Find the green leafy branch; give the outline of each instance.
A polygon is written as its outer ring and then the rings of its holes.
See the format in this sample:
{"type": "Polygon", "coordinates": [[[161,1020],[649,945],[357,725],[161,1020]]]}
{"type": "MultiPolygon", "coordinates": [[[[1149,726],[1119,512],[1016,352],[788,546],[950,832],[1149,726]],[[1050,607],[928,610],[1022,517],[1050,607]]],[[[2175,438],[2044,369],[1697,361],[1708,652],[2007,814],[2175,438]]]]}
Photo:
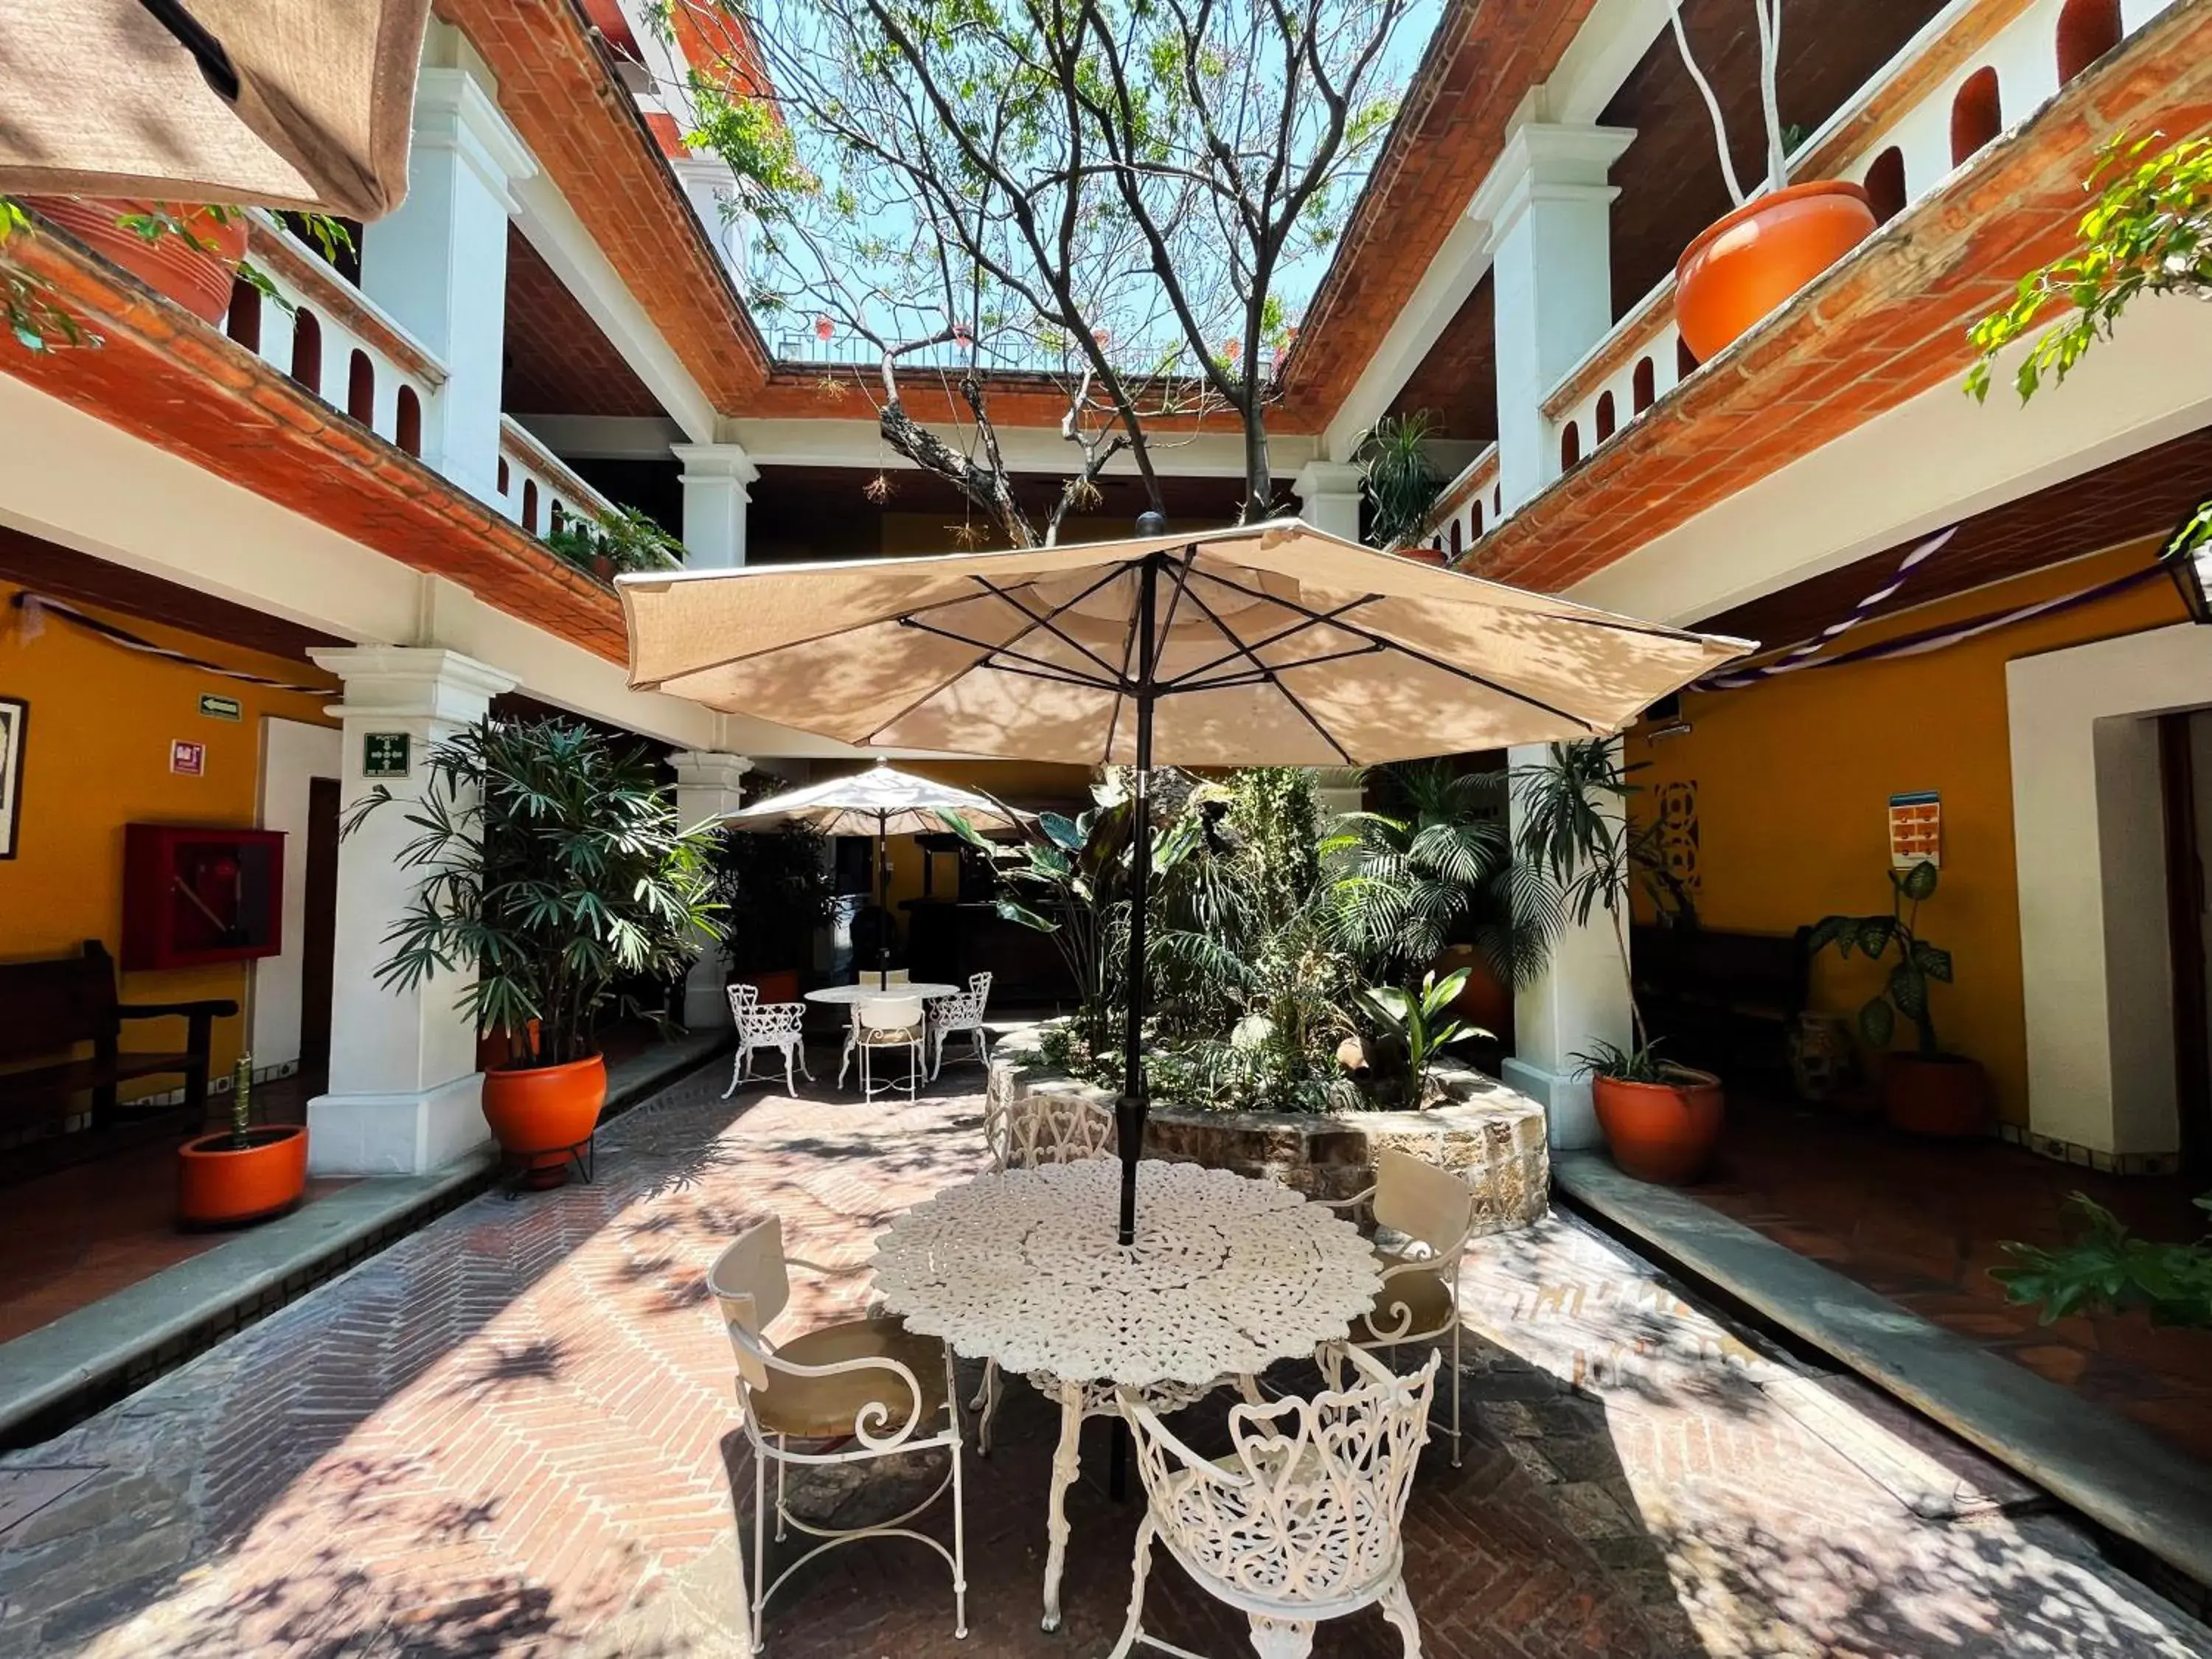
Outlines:
{"type": "Polygon", "coordinates": [[[1935,863],[1923,860],[1904,872],[1887,872],[1893,889],[1893,911],[1886,915],[1829,915],[1815,925],[1807,940],[1808,952],[1834,947],[1845,960],[1856,951],[1875,962],[1894,948],[1899,960],[1891,967],[1883,991],[1859,1010],[1859,1026],[1863,1038],[1875,1049],[1887,1048],[1893,1035],[1898,1013],[1914,1022],[1917,1031],[1917,1053],[1927,1058],[1940,1054],[1929,995],[1931,982],[1952,983],[1954,971],[1950,953],[1920,938],[1916,929],[1919,904],[1936,892],[1939,876],[1935,863]]]}
{"type": "MultiPolygon", "coordinates": [[[[2067,1213],[2081,1224],[2075,1239],[2055,1249],[2020,1243],[2004,1244],[2015,1264],[1990,1270],[2013,1302],[2040,1307],[2041,1322],[2047,1324],[2071,1314],[2146,1310],[2153,1325],[2212,1328],[2212,1237],[2177,1245],[2139,1238],[2108,1210],[2078,1191],[2067,1200],[2067,1213]]],[[[2212,1193],[2194,1199],[2195,1207],[2212,1214],[2212,1193]]]]}

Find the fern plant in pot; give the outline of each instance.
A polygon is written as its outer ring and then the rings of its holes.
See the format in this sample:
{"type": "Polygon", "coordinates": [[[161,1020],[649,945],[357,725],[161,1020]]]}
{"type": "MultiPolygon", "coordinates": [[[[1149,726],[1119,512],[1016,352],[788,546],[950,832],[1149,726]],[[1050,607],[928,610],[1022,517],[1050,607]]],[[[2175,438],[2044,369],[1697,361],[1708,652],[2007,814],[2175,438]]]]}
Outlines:
{"type": "MultiPolygon", "coordinates": [[[[401,866],[422,872],[412,899],[385,938],[392,954],[375,969],[380,983],[404,993],[444,972],[475,970],[456,1002],[505,1052],[506,1064],[486,1068],[482,1105],[492,1132],[510,1159],[550,1184],[593,1131],[607,1089],[599,1032],[611,1018],[643,1017],[665,1025],[665,1012],[641,1006],[625,987],[672,981],[687,971],[710,915],[709,826],[681,830],[672,796],[644,750],[576,723],[485,720],[434,745],[427,757],[425,787],[406,809],[418,832],[399,853],[401,866]]],[[[392,801],[388,786],[378,786],[349,816],[347,833],[392,801]]]]}
{"type": "Polygon", "coordinates": [[[1938,890],[1938,869],[1924,860],[1906,869],[1888,871],[1893,908],[1887,915],[1827,916],[1808,936],[1808,951],[1832,948],[1846,961],[1856,953],[1877,964],[1894,956],[1878,994],[1863,1005],[1858,1016],[1861,1035],[1871,1050],[1881,1055],[1884,1115],[1893,1126],[1917,1134],[1966,1138],[1988,1132],[1990,1112],[1987,1078],[1976,1060],[1944,1050],[1937,1036],[1931,1001],[1933,986],[1953,982],[1954,965],[1950,953],[1922,938],[1918,931],[1919,907],[1938,890]],[[1917,1038],[1911,1051],[1888,1051],[1900,1016],[1914,1026],[1917,1038]]]}
{"type": "Polygon", "coordinates": [[[1637,1179],[1675,1186],[1695,1181],[1708,1166],[1723,1121],[1724,1094],[1717,1076],[1663,1058],[1648,1032],[1632,986],[1627,915],[1632,883],[1656,889],[1663,883],[1653,826],[1634,827],[1625,811],[1632,787],[1610,741],[1593,738],[1552,745],[1544,761],[1516,769],[1513,783],[1522,817],[1515,838],[1520,857],[1556,883],[1565,918],[1580,927],[1601,908],[1616,945],[1631,1017],[1632,1048],[1598,1040],[1571,1057],[1591,1078],[1595,1110],[1616,1164],[1637,1179]]]}

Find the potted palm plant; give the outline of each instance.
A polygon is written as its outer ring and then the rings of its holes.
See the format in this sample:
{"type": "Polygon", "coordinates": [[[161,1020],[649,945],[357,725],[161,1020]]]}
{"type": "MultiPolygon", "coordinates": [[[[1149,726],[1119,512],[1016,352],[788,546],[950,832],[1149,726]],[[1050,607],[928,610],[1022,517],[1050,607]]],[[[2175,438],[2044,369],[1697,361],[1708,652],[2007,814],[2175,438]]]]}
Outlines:
{"type": "Polygon", "coordinates": [[[1760,104],[1765,130],[1765,176],[1747,189],[1737,173],[1721,102],[1691,49],[1678,0],[1668,0],[1676,46],[1713,123],[1722,175],[1735,209],[1695,237],[1678,260],[1674,312],[1681,337],[1701,362],[1723,350],[1872,233],[1876,222],[1865,188],[1855,182],[1831,179],[1790,182],[1790,134],[1781,120],[1777,90],[1784,0],[1750,0],[1758,33],[1760,104]]]}
{"type": "Polygon", "coordinates": [[[1938,1040],[1931,1004],[1931,987],[1953,981],[1954,964],[1950,953],[1920,937],[1917,925],[1920,904],[1935,895],[1938,884],[1937,866],[1923,860],[1907,869],[1888,871],[1893,902],[1890,914],[1860,916],[1832,915],[1818,922],[1808,937],[1808,950],[1817,951],[1832,946],[1846,960],[1856,951],[1875,963],[1895,953],[1881,992],[1863,1005],[1858,1014],[1861,1036],[1881,1058],[1883,1109],[1892,1125],[1911,1133],[1938,1137],[1966,1137],[1984,1133],[1989,1127],[1990,1103],[1986,1076],[1977,1061],[1944,1050],[1938,1040]],[[1911,1051],[1887,1051],[1899,1014],[1914,1024],[1917,1041],[1911,1051]]]}
{"type": "Polygon", "coordinates": [[[1434,421],[1426,410],[1381,417],[1361,440],[1355,454],[1368,514],[1367,537],[1373,545],[1398,550],[1423,562],[1442,564],[1448,562],[1442,551],[1419,544],[1417,539],[1442,493],[1445,483],[1429,459],[1425,446],[1434,421]]]}
{"type": "Polygon", "coordinates": [[[187,1141],[179,1150],[179,1218],[187,1229],[240,1226],[286,1214],[301,1201],[307,1182],[307,1129],[301,1125],[255,1125],[252,1120],[252,1058],[242,1054],[234,1066],[230,1127],[187,1141]]]}
{"type": "MultiPolygon", "coordinates": [[[[713,828],[680,829],[672,797],[644,750],[568,720],[508,721],[489,717],[431,749],[424,791],[409,807],[420,832],[400,853],[402,866],[423,872],[412,900],[385,939],[392,953],[376,970],[380,983],[404,992],[443,970],[471,967],[477,975],[458,999],[482,1034],[504,1044],[506,1063],[486,1069],[482,1104],[492,1132],[510,1158],[556,1182],[570,1151],[587,1142],[605,1100],[606,1077],[598,1033],[610,1016],[647,1018],[665,1027],[665,1011],[641,1005],[627,987],[674,980],[689,969],[699,930],[713,914],[707,843],[713,828]]],[[[380,785],[349,815],[348,833],[392,798],[380,785]]]]}
{"type": "Polygon", "coordinates": [[[1594,1106],[1613,1159],[1624,1171],[1639,1179],[1670,1185],[1693,1182],[1708,1165],[1724,1118],[1724,1093],[1717,1076],[1662,1058],[1649,1035],[1634,992],[1626,914],[1632,882],[1654,886],[1659,865],[1651,831],[1632,828],[1624,808],[1632,787],[1611,743],[1602,738],[1552,745],[1545,761],[1516,769],[1514,787],[1523,817],[1516,838],[1519,856],[1550,876],[1559,890],[1563,916],[1583,927],[1602,908],[1617,948],[1632,1019],[1632,1049],[1600,1041],[1572,1057],[1591,1078],[1594,1106]]]}
{"type": "Polygon", "coordinates": [[[587,519],[567,518],[543,538],[563,561],[606,583],[627,572],[682,568],[686,556],[684,545],[647,515],[632,508],[614,506],[587,519]]]}

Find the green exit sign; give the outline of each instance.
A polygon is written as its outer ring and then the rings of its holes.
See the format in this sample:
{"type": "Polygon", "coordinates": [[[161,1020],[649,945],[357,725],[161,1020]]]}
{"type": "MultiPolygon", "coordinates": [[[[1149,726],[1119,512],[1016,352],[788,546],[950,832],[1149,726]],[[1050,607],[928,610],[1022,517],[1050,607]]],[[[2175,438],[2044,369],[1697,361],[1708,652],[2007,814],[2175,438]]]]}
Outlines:
{"type": "Polygon", "coordinates": [[[198,702],[198,711],[203,716],[234,722],[241,719],[242,710],[240,700],[216,694],[204,693],[199,695],[198,702]]]}
{"type": "Polygon", "coordinates": [[[363,776],[369,778],[403,778],[410,775],[411,737],[407,732],[368,732],[363,737],[363,776]]]}

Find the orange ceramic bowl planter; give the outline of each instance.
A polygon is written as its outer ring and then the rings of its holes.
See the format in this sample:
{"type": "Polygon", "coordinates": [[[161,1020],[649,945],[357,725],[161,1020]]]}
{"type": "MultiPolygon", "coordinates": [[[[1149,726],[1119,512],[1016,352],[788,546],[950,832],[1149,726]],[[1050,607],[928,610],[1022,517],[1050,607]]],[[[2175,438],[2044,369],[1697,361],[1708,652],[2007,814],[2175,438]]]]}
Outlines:
{"type": "Polygon", "coordinates": [[[1918,1135],[1951,1139],[1968,1138],[1986,1134],[1990,1128],[1991,1108],[1986,1075],[1978,1062],[1960,1055],[1891,1052],[1881,1056],[1881,1093],[1885,1117],[1893,1127],[1918,1135]]]}
{"type": "Polygon", "coordinates": [[[208,207],[137,199],[33,197],[26,199],[40,216],[207,322],[219,323],[229,307],[234,275],[247,250],[248,226],[243,212],[231,209],[220,215],[208,207]],[[190,232],[189,237],[169,231],[150,240],[118,222],[123,217],[165,212],[190,232]]]}
{"type": "Polygon", "coordinates": [[[179,1153],[179,1215],[181,1224],[196,1228],[234,1226],[270,1218],[294,1209],[303,1198],[307,1179],[307,1131],[299,1125],[259,1127],[247,1131],[248,1146],[237,1149],[229,1130],[198,1138],[181,1147],[179,1153]]]}
{"type": "Polygon", "coordinates": [[[1696,1180],[1707,1168],[1724,1117],[1724,1095],[1718,1078],[1682,1066],[1673,1081],[1659,1084],[1626,1081],[1598,1075],[1592,1081],[1594,1103],[1613,1161],[1624,1172],[1638,1179],[1663,1185],[1684,1185],[1696,1180]]]}
{"type": "Polygon", "coordinates": [[[1710,360],[1768,316],[1869,235],[1877,225],[1864,187],[1849,181],[1821,180],[1796,185],[1760,197],[1711,225],[1689,245],[1677,264],[1674,314],[1682,338],[1699,362],[1710,360]]]}
{"type": "Polygon", "coordinates": [[[606,1095],[606,1073],[603,1057],[593,1055],[583,1060],[550,1066],[485,1072],[481,1103],[489,1125],[506,1155],[532,1172],[558,1172],[573,1150],[591,1139],[606,1095]]]}

